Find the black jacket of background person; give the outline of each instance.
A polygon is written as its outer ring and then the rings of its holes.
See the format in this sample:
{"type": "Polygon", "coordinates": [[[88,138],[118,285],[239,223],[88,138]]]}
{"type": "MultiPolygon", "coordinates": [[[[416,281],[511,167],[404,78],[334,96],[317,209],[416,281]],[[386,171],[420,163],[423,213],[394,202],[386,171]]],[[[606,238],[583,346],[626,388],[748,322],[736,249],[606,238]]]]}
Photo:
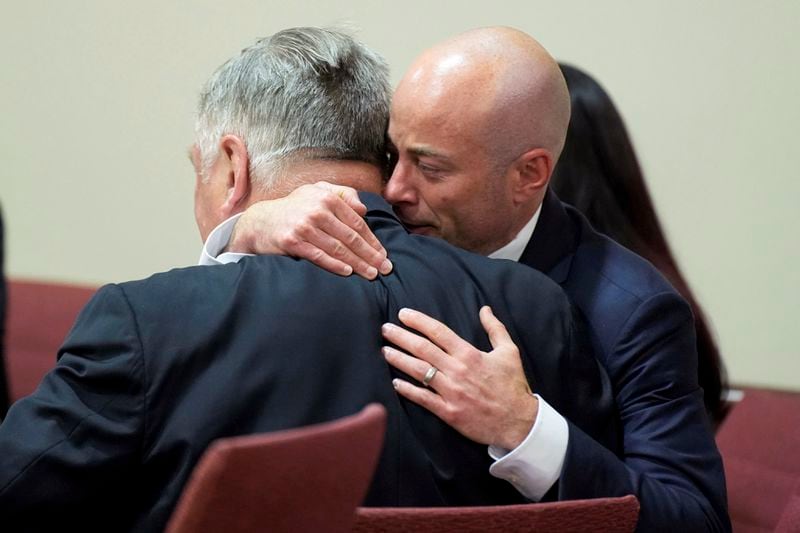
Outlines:
{"type": "MultiPolygon", "coordinates": [[[[227,266],[181,268],[143,280],[103,287],[83,310],[60,351],[58,364],[32,395],[14,404],[0,430],[0,523],[34,530],[70,526],[80,529],[156,531],[163,528],[195,463],[212,439],[307,425],[353,414],[370,402],[381,402],[388,410],[386,442],[365,504],[384,506],[421,506],[519,503],[522,497],[508,483],[490,476],[487,447],[467,440],[430,413],[398,397],[390,382],[395,375],[381,356],[381,323],[396,319],[399,308],[413,307],[438,318],[480,349],[491,349],[477,317],[480,306],[490,304],[521,348],[531,386],[567,418],[613,449],[617,438],[608,379],[590,353],[563,291],[544,275],[509,261],[494,261],[456,249],[441,240],[409,235],[379,196],[361,194],[370,209],[366,221],[388,250],[395,271],[374,282],[329,274],[307,262],[283,257],[252,257],[227,266]]],[[[309,498],[324,497],[309,486],[309,498]]]]}

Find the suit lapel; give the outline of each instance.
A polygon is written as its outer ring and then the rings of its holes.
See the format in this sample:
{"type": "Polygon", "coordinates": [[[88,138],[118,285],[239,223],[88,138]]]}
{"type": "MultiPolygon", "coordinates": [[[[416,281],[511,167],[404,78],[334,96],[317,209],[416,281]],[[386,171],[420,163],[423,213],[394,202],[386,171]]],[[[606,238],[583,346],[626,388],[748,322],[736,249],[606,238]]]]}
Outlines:
{"type": "Polygon", "coordinates": [[[563,205],[554,192],[548,190],[545,195],[539,220],[532,236],[521,257],[520,262],[541,271],[560,284],[564,283],[569,273],[571,262],[578,245],[579,234],[563,205]]]}

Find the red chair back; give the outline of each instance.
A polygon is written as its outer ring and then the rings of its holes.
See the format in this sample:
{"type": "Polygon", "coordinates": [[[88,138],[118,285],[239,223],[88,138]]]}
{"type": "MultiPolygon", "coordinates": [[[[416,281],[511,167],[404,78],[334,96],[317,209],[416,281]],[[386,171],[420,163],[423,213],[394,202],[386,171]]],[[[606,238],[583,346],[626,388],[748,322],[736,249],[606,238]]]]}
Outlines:
{"type": "Polygon", "coordinates": [[[717,443],[723,458],[726,474],[729,510],[734,531],[747,533],[780,530],[800,532],[800,423],[800,394],[766,390],[748,389],[740,402],[733,407],[717,432],[717,443]]]}
{"type": "Polygon", "coordinates": [[[8,284],[7,321],[5,345],[6,373],[9,384],[9,394],[12,402],[33,392],[45,374],[55,366],[57,353],[79,312],[95,292],[96,288],[61,284],[10,280],[8,284]]]}
{"type": "Polygon", "coordinates": [[[800,533],[800,481],[795,486],[793,493],[788,502],[781,516],[775,531],[778,533],[800,533]]]}
{"type": "Polygon", "coordinates": [[[635,530],[640,506],[634,495],[624,497],[568,501],[548,503],[482,507],[408,508],[374,508],[362,507],[357,510],[356,521],[353,531],[364,533],[388,533],[457,531],[461,533],[511,533],[537,531],[550,531],[562,533],[603,531],[613,533],[629,533],[635,530]]]}
{"type": "Polygon", "coordinates": [[[351,531],[355,509],[364,499],[381,451],[386,422],[385,407],[372,403],[358,414],[337,421],[296,429],[264,434],[220,439],[211,445],[195,468],[166,529],[170,533],[196,533],[218,531],[227,533],[320,531],[333,532],[351,531]]]}

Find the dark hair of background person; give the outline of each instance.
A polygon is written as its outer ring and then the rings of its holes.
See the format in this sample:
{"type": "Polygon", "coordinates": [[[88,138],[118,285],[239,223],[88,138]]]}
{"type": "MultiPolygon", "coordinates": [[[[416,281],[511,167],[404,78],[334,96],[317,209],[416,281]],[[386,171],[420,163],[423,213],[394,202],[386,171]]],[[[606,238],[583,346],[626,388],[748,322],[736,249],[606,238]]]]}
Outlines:
{"type": "Polygon", "coordinates": [[[574,206],[584,214],[595,228],[651,262],[689,302],[694,313],[699,361],[699,381],[704,390],[704,402],[713,421],[718,424],[724,416],[724,404],[720,396],[727,387],[725,371],[719,352],[704,314],[679,269],[658,219],[639,164],[622,118],[608,95],[596,80],[574,66],[559,64],[569,88],[572,110],[565,146],[553,174],[551,185],[560,199],[574,206]]]}

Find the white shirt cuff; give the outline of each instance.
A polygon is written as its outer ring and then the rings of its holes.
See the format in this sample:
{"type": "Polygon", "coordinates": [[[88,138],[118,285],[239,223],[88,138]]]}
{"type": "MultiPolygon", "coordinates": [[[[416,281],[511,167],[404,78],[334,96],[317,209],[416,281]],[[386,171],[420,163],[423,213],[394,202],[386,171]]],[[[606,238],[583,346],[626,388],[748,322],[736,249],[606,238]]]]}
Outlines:
{"type": "Polygon", "coordinates": [[[569,431],[566,419],[538,395],[534,395],[539,399],[538,415],[529,434],[518,447],[510,451],[494,446],[489,446],[489,455],[496,461],[488,469],[492,475],[510,482],[520,493],[530,500],[539,501],[559,478],[566,454],[569,437],[569,431]]]}
{"type": "Polygon", "coordinates": [[[249,254],[229,252],[221,253],[229,243],[230,238],[236,223],[243,213],[239,213],[232,216],[218,225],[209,235],[203,247],[200,258],[198,262],[199,265],[219,265],[237,262],[243,258],[254,254],[249,254]]]}

